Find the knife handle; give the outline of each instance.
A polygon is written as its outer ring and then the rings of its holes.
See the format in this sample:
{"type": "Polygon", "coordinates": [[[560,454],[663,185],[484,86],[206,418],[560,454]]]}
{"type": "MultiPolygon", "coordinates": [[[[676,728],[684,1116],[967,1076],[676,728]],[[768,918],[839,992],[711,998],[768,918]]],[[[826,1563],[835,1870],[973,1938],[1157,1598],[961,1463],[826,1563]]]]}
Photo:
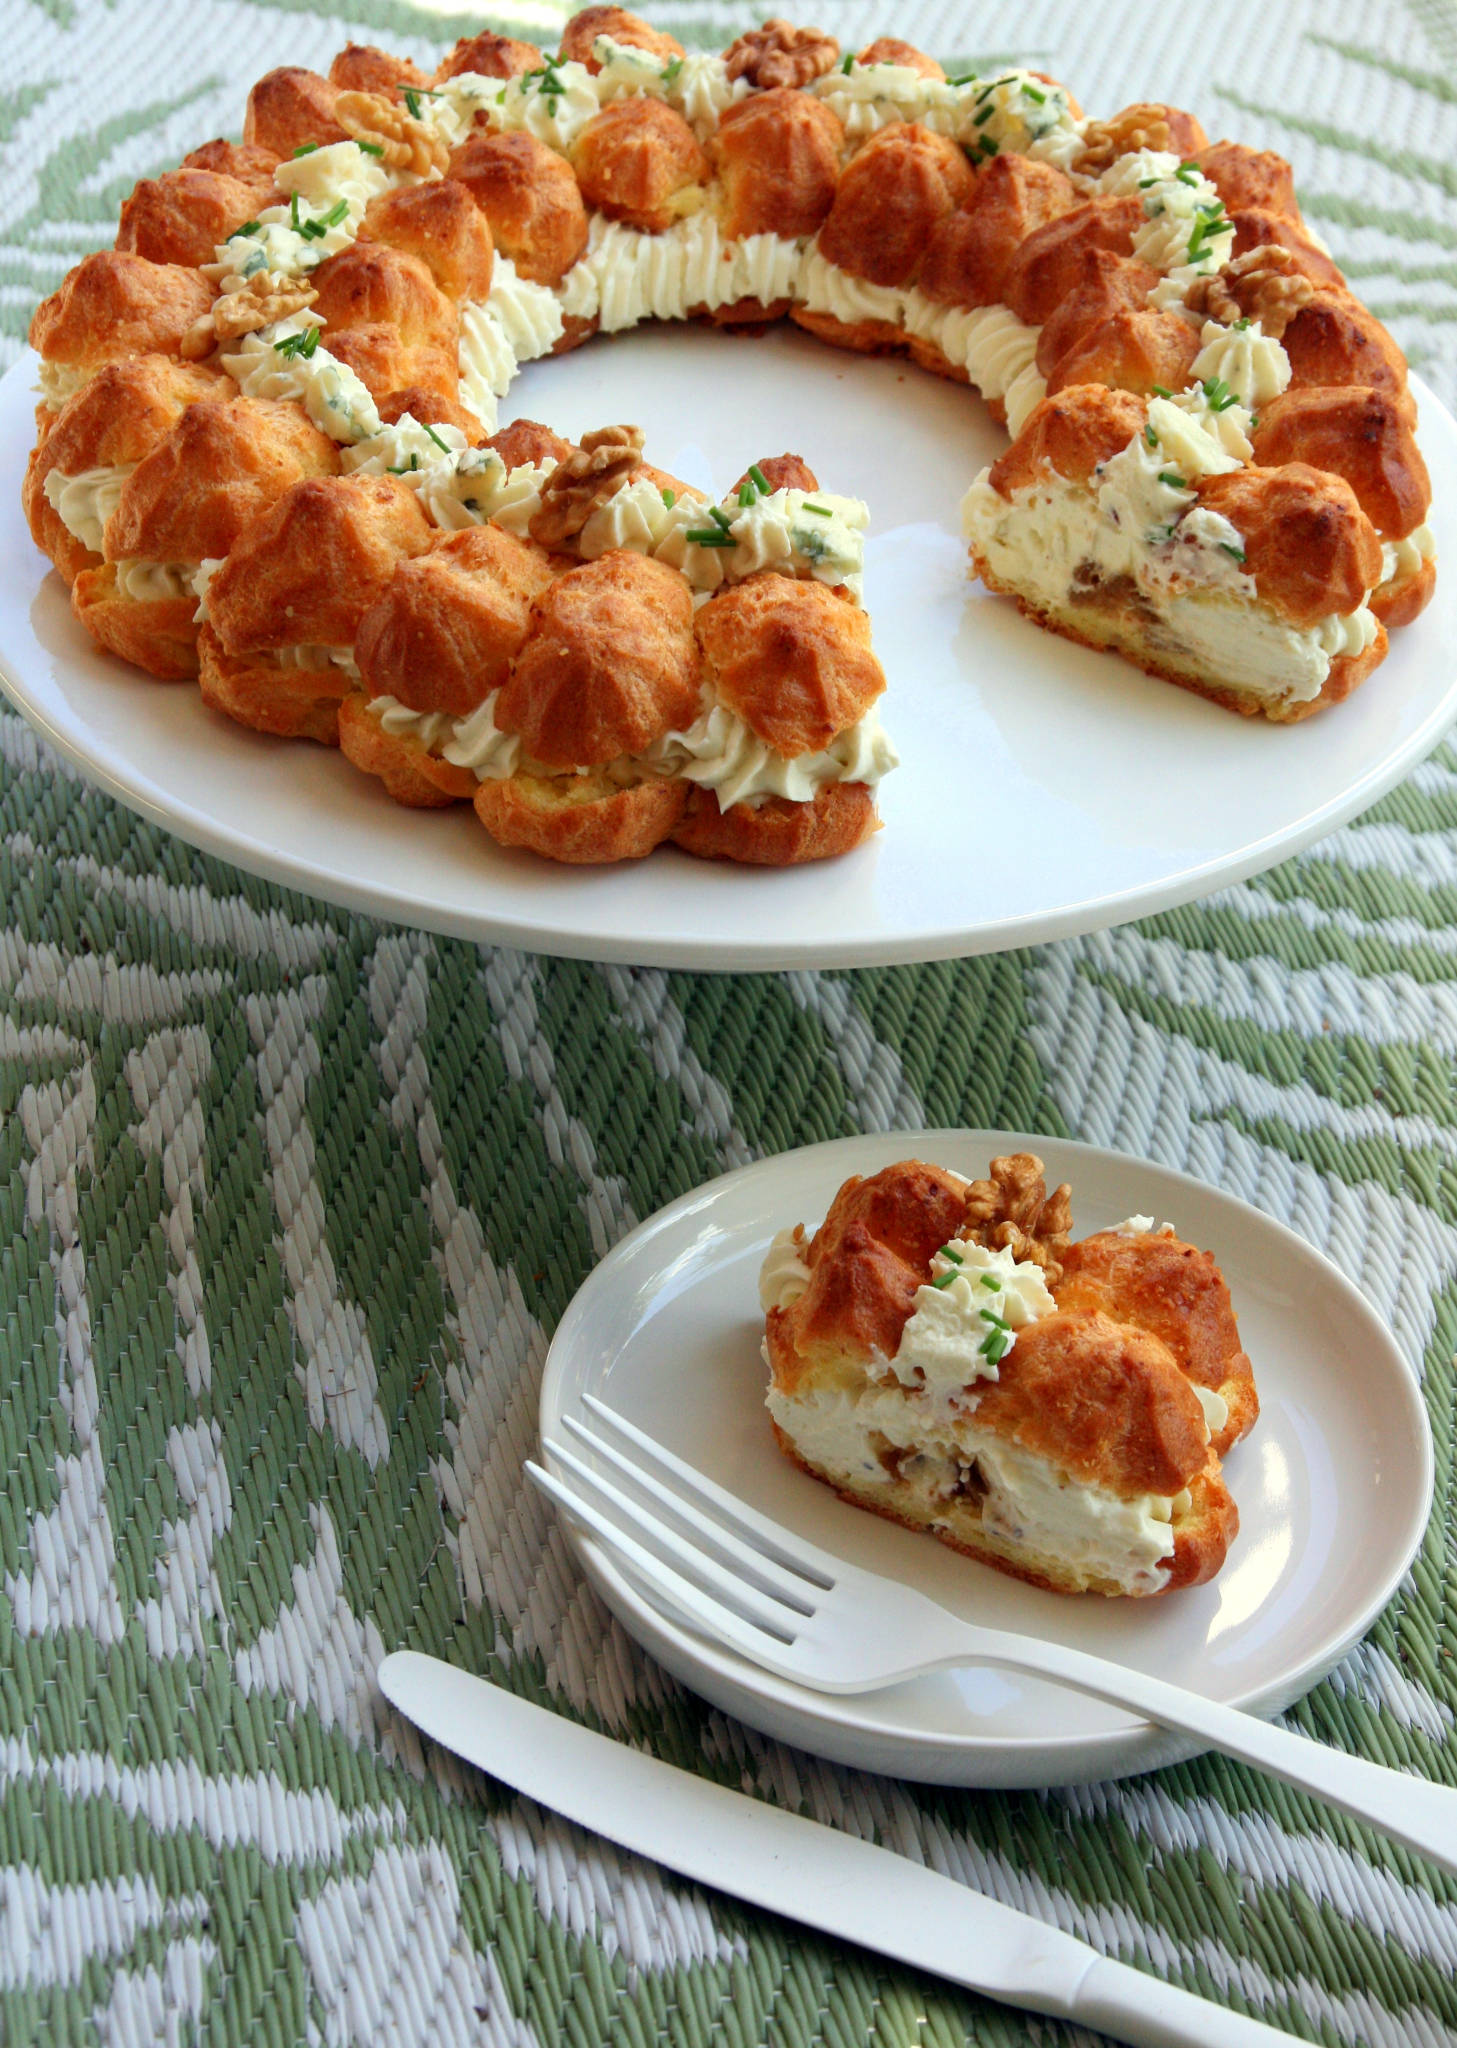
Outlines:
{"type": "Polygon", "coordinates": [[[1066,2017],[1136,2048],[1277,2048],[1289,2048],[1292,2036],[1263,2022],[1223,2008],[1115,1960],[1099,1958],[1082,1981],[1066,2017]]]}

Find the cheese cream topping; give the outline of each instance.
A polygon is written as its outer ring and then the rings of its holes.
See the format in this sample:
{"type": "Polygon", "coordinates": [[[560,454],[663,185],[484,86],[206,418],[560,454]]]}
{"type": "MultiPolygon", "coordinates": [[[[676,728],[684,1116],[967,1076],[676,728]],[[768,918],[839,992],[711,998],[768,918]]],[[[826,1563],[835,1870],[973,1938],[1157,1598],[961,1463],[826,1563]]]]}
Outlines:
{"type": "Polygon", "coordinates": [[[805,1257],[808,1248],[803,1225],[796,1225],[782,1230],[774,1237],[760,1269],[759,1288],[761,1306],[766,1313],[771,1309],[787,1309],[804,1293],[811,1277],[805,1257]]]}
{"type": "Polygon", "coordinates": [[[68,531],[90,551],[99,555],[103,553],[103,530],[108,519],[116,509],[125,483],[137,465],[129,463],[99,466],[67,476],[53,469],[45,477],[43,487],[46,498],[68,531]]]}
{"type": "Polygon", "coordinates": [[[957,1405],[959,1396],[980,1378],[997,1379],[1000,1361],[1013,1349],[1017,1331],[1055,1307],[1043,1273],[1034,1263],[1017,1261],[1010,1249],[991,1251],[978,1244],[959,1240],[943,1246],[932,1259],[932,1280],[919,1288],[897,1351],[887,1368],[904,1387],[922,1389],[934,1403],[957,1405]]]}
{"type": "Polygon", "coordinates": [[[803,243],[768,233],[726,241],[713,212],[701,209],[656,235],[593,215],[586,251],[561,282],[561,308],[572,317],[598,320],[603,332],[617,332],[648,319],[681,320],[700,308],[712,310],[748,298],[769,304],[799,295],[803,243]]]}
{"type": "Polygon", "coordinates": [[[521,744],[519,736],[501,731],[495,723],[495,709],[500,691],[492,691],[474,711],[462,718],[453,718],[445,713],[419,713],[388,694],[369,700],[367,708],[387,734],[409,736],[447,762],[474,772],[478,781],[503,779],[515,772],[520,762],[521,744]]]}
{"type": "Polygon", "coordinates": [[[1098,179],[1098,191],[1109,196],[1139,198],[1146,219],[1134,235],[1133,254],[1177,284],[1172,303],[1195,277],[1211,275],[1228,262],[1233,252],[1234,232],[1217,189],[1197,165],[1166,151],[1140,149],[1118,157],[1098,179]]]}
{"type": "Polygon", "coordinates": [[[1222,383],[1243,409],[1253,412],[1284,392],[1291,382],[1292,370],[1287,353],[1279,340],[1265,334],[1259,322],[1246,320],[1227,327],[1208,320],[1201,329],[1201,347],[1189,374],[1200,382],[1222,383]]]}
{"type": "Polygon", "coordinates": [[[991,80],[969,77],[951,80],[929,79],[911,67],[885,63],[864,65],[850,56],[840,66],[814,80],[810,88],[840,119],[851,147],[889,125],[912,121],[959,141],[973,154],[986,159],[1003,148],[1067,167],[1081,151],[1081,125],[1072,114],[1065,90],[1024,70],[1010,70],[991,80]]]}
{"type": "Polygon", "coordinates": [[[681,732],[671,732],[651,748],[644,762],[654,772],[675,775],[715,792],[721,812],[740,802],[756,809],[772,796],[808,802],[827,784],[861,781],[873,787],[899,760],[873,706],[857,723],[838,734],[825,750],[788,757],[774,751],[738,716],[711,698],[692,726],[681,732]]]}

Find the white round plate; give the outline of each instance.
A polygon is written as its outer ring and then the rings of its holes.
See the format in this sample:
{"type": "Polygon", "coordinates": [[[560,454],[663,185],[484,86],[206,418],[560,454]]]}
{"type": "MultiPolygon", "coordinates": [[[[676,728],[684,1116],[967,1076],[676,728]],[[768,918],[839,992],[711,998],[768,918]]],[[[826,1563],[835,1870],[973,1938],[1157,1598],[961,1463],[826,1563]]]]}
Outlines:
{"type": "MultiPolygon", "coordinates": [[[[1165,909],[1273,864],[1368,806],[1433,746],[1457,713],[1457,577],[1448,570],[1424,618],[1395,637],[1389,660],[1349,702],[1292,729],[1242,719],[1103,655],[1041,632],[969,580],[957,509],[967,484],[1007,438],[968,390],[895,362],[838,353],[787,327],[755,340],[692,327],[648,329],[525,368],[506,407],[576,434],[609,420],[644,422],[652,459],[690,482],[722,491],[756,457],[792,448],[806,456],[828,490],[865,496],[872,508],[865,595],[889,684],[884,715],[904,762],[880,791],[885,830],[851,856],[807,868],[766,872],[696,861],[672,848],[618,869],[575,870],[495,847],[467,808],[423,814],[400,808],[335,752],[255,734],[206,709],[194,688],[161,685],[98,651],[71,616],[65,588],[30,543],[17,498],[33,430],[30,356],[0,384],[0,682],[35,725],[92,780],[146,816],[239,866],[348,908],[477,940],[579,957],[720,970],[862,965],[955,956],[1056,939],[1165,909]]],[[[1423,390],[1423,449],[1438,486],[1433,514],[1443,555],[1457,559],[1457,423],[1423,390]]]]}
{"type": "MultiPolygon", "coordinates": [[[[1283,1709],[1325,1675],[1381,1611],[1417,1550],[1429,1513],[1434,1464],[1427,1416],[1415,1377],[1365,1297],[1320,1254],[1267,1216],[1182,1174],[1085,1145],[1010,1133],[943,1130],[855,1137],[794,1151],[733,1172],[661,1210],[616,1247],[575,1295],[546,1361],[539,1421],[550,1437],[591,1392],[759,1510],[841,1557],[916,1586],[967,1618],[1081,1647],[1268,1715],[1283,1709]],[[773,1232],[798,1220],[815,1227],[844,1178],[917,1155],[976,1177],[996,1153],[1030,1147],[1046,1160],[1049,1182],[1071,1181],[1078,1234],[1149,1212],[1216,1254],[1230,1285],[1263,1405],[1255,1432],[1224,1463],[1242,1529],[1214,1582],[1150,1601],[1061,1596],[1035,1589],[842,1501],[778,1451],[765,1409],[756,1272],[773,1232]]],[[[968,1785],[1026,1787],[1106,1778],[1162,1766],[1195,1753],[1197,1745],[1046,1682],[985,1670],[933,1676],[870,1695],[830,1698],[769,1675],[656,1611],[594,1541],[567,1532],[593,1584],[629,1632],[687,1686],[753,1727],[839,1762],[907,1778],[968,1785]]]]}

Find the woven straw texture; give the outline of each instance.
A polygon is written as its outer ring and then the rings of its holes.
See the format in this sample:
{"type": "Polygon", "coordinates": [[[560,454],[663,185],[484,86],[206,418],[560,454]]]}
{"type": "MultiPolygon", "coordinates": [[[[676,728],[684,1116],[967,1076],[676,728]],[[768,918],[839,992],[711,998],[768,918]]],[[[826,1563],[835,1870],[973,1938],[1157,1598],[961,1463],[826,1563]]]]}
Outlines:
{"type": "MultiPolygon", "coordinates": [[[[511,2048],[868,2048],[1069,2042],[1080,2036],[927,1984],[675,1883],[430,1755],[379,1704],[370,1673],[388,1647],[432,1649],[691,1767],[888,1843],[1156,1973],[1322,2042],[1457,2044],[1457,1887],[1319,1805],[1215,1759],[1118,1785],[1035,1797],[934,1793],[833,1768],[760,1740],[677,1689],[606,1619],[521,1476],[549,1332],[592,1262],[641,1216],[728,1165],[831,1134],[956,1121],[1058,1131],[1169,1161],[1254,1200],[1362,1275],[1425,1377],[1438,1444],[1438,1502],[1422,1557],[1389,1613],[1293,1719],[1324,1741],[1457,1781],[1457,1516],[1452,1463],[1457,1247],[1457,748],[1444,747],[1383,804],[1294,863],[1188,910],[1040,951],[915,969],[731,979],[564,964],[387,929],[260,884],[150,828],[69,776],[16,717],[0,714],[0,1257],[0,2040],[168,2048],[196,2042],[511,2048]]],[[[1099,111],[1154,96],[1294,158],[1310,215],[1437,389],[1457,401],[1457,13],[1440,0],[1231,0],[1168,9],[1031,0],[892,8],[820,0],[810,11],[855,45],[887,26],[955,59],[1034,55],[1099,111]]],[[[430,55],[476,20],[395,0],[362,0],[338,17],[316,0],[7,0],[0,119],[0,347],[17,353],[33,303],[112,228],[130,183],[240,120],[246,84],[275,62],[324,63],[348,33],[430,55]]],[[[659,19],[709,46],[750,24],[744,7],[674,4],[659,19]]],[[[552,41],[551,0],[525,0],[509,25],[552,41]]]]}

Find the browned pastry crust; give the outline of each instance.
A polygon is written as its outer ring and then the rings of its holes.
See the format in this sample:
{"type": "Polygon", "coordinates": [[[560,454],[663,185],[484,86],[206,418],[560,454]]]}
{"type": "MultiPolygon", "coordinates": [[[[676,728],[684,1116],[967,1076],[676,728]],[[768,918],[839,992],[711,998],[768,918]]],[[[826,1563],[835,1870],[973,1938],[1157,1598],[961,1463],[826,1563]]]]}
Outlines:
{"type": "Polygon", "coordinates": [[[309,478],[293,486],[239,538],[208,584],[208,619],[222,647],[230,653],[278,649],[304,643],[351,647],[363,616],[386,589],[401,557],[423,553],[434,532],[415,495],[398,477],[358,475],[309,478]]]}
{"type": "Polygon", "coordinates": [[[328,345],[333,356],[359,377],[377,403],[390,393],[409,388],[438,391],[447,401],[458,397],[459,373],[457,350],[440,345],[408,346],[391,324],[380,322],[331,332],[328,345]]]}
{"type": "Polygon", "coordinates": [[[200,693],[204,702],[243,726],[278,737],[311,739],[328,746],[338,745],[340,704],[355,688],[346,670],[333,664],[321,669],[284,667],[260,653],[230,654],[208,624],[197,629],[200,693]]]}
{"type": "Polygon", "coordinates": [[[156,262],[196,267],[213,262],[216,246],[252,216],[259,200],[257,189],[219,172],[185,167],[139,182],[122,205],[115,247],[156,262]]]}
{"type": "Polygon", "coordinates": [[[1197,487],[1200,502],[1225,516],[1242,536],[1246,573],[1253,577],[1259,598],[1298,629],[1309,630],[1330,614],[1347,614],[1357,609],[1381,575],[1381,549],[1375,530],[1345,479],[1296,461],[1271,470],[1253,466],[1201,480],[1197,487]]]}
{"type": "Polygon", "coordinates": [[[1357,385],[1388,393],[1409,407],[1406,358],[1384,326],[1346,291],[1320,291],[1287,327],[1281,339],[1292,368],[1291,388],[1319,385],[1357,385]]]}
{"type": "Polygon", "coordinates": [[[340,88],[324,77],[306,68],[285,66],[263,75],[249,92],[242,140],[272,153],[275,162],[291,155],[304,143],[326,144],[347,139],[347,132],[333,114],[340,88]]]}
{"type": "Polygon", "coordinates": [[[1425,521],[1431,500],[1430,480],[1405,409],[1387,393],[1351,386],[1293,388],[1263,406],[1251,436],[1258,465],[1267,468],[1298,461],[1346,479],[1376,530],[1384,539],[1402,539],[1425,521]]]}
{"type": "Polygon", "coordinates": [[[593,45],[599,37],[607,37],[618,43],[643,50],[657,57],[665,63],[686,54],[683,45],[670,35],[656,30],[636,14],[614,5],[594,5],[581,10],[567,22],[560,46],[561,58],[580,62],[590,71],[596,74],[601,68],[593,53],[593,45]]]}
{"type": "Polygon", "coordinates": [[[137,557],[158,563],[225,556],[256,518],[302,478],[336,475],[340,464],[336,447],[292,403],[238,397],[189,405],[168,435],[142,460],[126,482],[104,536],[109,560],[137,557]]]}
{"type": "Polygon", "coordinates": [[[1195,151],[1193,160],[1213,183],[1229,215],[1254,210],[1283,218],[1288,223],[1299,223],[1302,217],[1295,193],[1293,171],[1287,160],[1272,151],[1260,151],[1226,139],[1195,151]]]}
{"type": "Polygon", "coordinates": [[[582,198],[606,216],[647,232],[661,232],[679,218],[709,177],[708,160],[684,116],[660,100],[644,97],[613,101],[585,124],[575,141],[572,160],[582,198]]]}
{"type": "Polygon", "coordinates": [[[944,69],[938,62],[907,42],[893,37],[879,37],[860,51],[856,60],[860,65],[889,64],[911,70],[925,78],[942,81],[947,77],[944,69]]]}
{"type": "Polygon", "coordinates": [[[902,328],[892,322],[873,319],[847,322],[828,312],[821,312],[796,303],[789,308],[792,322],[831,346],[867,355],[890,355],[907,353],[910,339],[902,328]]]}
{"type": "Polygon", "coordinates": [[[29,325],[29,343],[45,361],[85,369],[146,351],[179,357],[184,336],[212,305],[212,288],[194,267],[158,262],[124,251],[102,251],[85,257],[67,276],[58,290],[40,303],[29,325]]]}
{"type": "Polygon", "coordinates": [[[844,141],[842,125],[825,102],[789,87],[761,91],[726,109],[708,146],[713,168],[722,184],[721,222],[725,236],[732,239],[769,232],[791,239],[815,234],[825,219],[835,198],[844,141]]]}
{"type": "Polygon", "coordinates": [[[340,90],[359,91],[390,96],[403,87],[425,87],[431,82],[426,73],[409,58],[395,56],[375,46],[358,44],[351,42],[332,59],[327,80],[340,90]]]}
{"type": "MultiPolygon", "coordinates": [[[[1159,273],[1134,258],[1119,256],[1097,246],[1083,247],[1069,271],[1068,287],[1038,334],[1036,361],[1044,375],[1048,375],[1073,346],[1091,338],[1096,345],[1099,330],[1119,312],[1144,310],[1159,273]]],[[[1065,378],[1064,383],[1106,381],[1098,376],[1085,379],[1065,378]]]]}
{"type": "Polygon", "coordinates": [[[449,175],[465,184],[490,224],[495,246],[510,259],[519,274],[534,283],[556,284],[587,246],[588,222],[580,191],[569,166],[551,148],[525,133],[493,133],[478,131],[468,136],[449,158],[449,175]]]}
{"type": "Polygon", "coordinates": [[[706,681],[726,708],[741,718],[765,744],[787,757],[816,752],[859,720],[885,688],[884,673],[872,650],[867,613],[821,583],[763,571],[718,592],[698,611],[695,628],[706,681]]]}
{"type": "Polygon", "coordinates": [[[272,151],[255,144],[238,143],[224,138],[218,138],[204,144],[184,157],[180,168],[205,170],[231,178],[249,187],[261,203],[267,203],[274,191],[274,170],[278,160],[272,151]]]}
{"type": "Polygon", "coordinates": [[[589,774],[542,777],[523,774],[478,784],[473,805],[482,824],[499,845],[522,848],[571,865],[595,865],[643,858],[670,836],[685,804],[686,786],[676,781],[646,781],[620,789],[604,771],[589,774]]]}
{"type": "Polygon", "coordinates": [[[456,350],[460,322],[456,305],[436,284],[428,266],[418,258],[380,240],[361,239],[324,262],[314,271],[310,280],[317,294],[310,315],[328,325],[331,351],[337,337],[348,331],[385,326],[405,349],[456,350]]]}
{"type": "Polygon", "coordinates": [[[1332,259],[1310,238],[1296,220],[1269,209],[1240,208],[1228,210],[1228,216],[1235,229],[1232,256],[1238,257],[1267,246],[1280,246],[1289,253],[1298,271],[1319,289],[1342,290],[1345,285],[1344,276],[1332,259]]]}
{"type": "Polygon", "coordinates": [[[1006,276],[1019,249],[1036,230],[1074,209],[1079,203],[1071,178],[1055,167],[1024,156],[1009,154],[995,157],[977,174],[969,200],[961,209],[944,217],[931,232],[919,278],[920,288],[934,301],[966,308],[989,306],[1002,301],[1006,276]]]}
{"type": "Polygon", "coordinates": [[[881,286],[905,287],[913,284],[936,224],[970,200],[974,178],[963,152],[950,139],[915,123],[897,123],[878,132],[854,154],[841,177],[833,204],[820,232],[819,247],[824,257],[849,272],[881,286]]]}
{"type": "Polygon", "coordinates": [[[382,422],[395,425],[407,412],[419,423],[434,426],[445,424],[458,428],[466,437],[468,445],[475,447],[485,445],[487,438],[485,427],[475,414],[456,399],[424,386],[408,385],[385,394],[376,401],[382,422]]]}
{"type": "Polygon", "coordinates": [[[1251,1364],[1241,1345],[1228,1287],[1213,1255],[1171,1235],[1123,1236],[1111,1231],[1096,1233],[1069,1246],[1063,1254],[1061,1278],[1053,1291],[1060,1310],[1084,1312],[1100,1311],[1120,1323],[1132,1325],[1162,1340],[1188,1379],[1221,1395],[1230,1409],[1226,1423],[1211,1438],[1220,1458],[1252,1429],[1260,1411],[1251,1364]]]}
{"type": "Polygon", "coordinates": [[[224,374],[159,355],[140,355],[105,367],[62,409],[49,432],[30,454],[21,499],[33,538],[70,583],[81,569],[100,562],[64,525],[44,494],[45,479],[53,470],[70,477],[97,467],[138,463],[169,434],[188,405],[233,391],[224,374]]]}
{"type": "Polygon", "coordinates": [[[488,438],[487,445],[496,451],[509,468],[525,465],[555,464],[565,460],[573,451],[573,445],[543,423],[525,419],[518,419],[488,438]]]}
{"type": "Polygon", "coordinates": [[[1039,327],[1048,321],[1078,283],[1087,251],[1101,250],[1119,257],[1132,258],[1135,234],[1144,221],[1142,206],[1136,198],[1098,197],[1052,219],[1034,231],[1020,247],[1005,271],[1002,299],[1021,321],[1039,327]]]}
{"type": "Polygon", "coordinates": [[[414,710],[464,717],[506,680],[511,664],[526,639],[533,604],[551,583],[553,571],[546,551],[488,523],[455,533],[433,535],[426,549],[398,562],[388,584],[361,621],[354,648],[362,680],[369,696],[391,695],[414,710]]]}
{"type": "Polygon", "coordinates": [[[562,574],[537,600],[532,611],[530,632],[501,691],[496,717],[502,730],[519,734],[529,757],[549,768],[568,770],[603,766],[625,755],[639,755],[668,732],[688,725],[697,712],[700,658],[694,638],[692,597],[682,578],[653,558],[613,549],[598,559],[562,574]]]}
{"type": "Polygon", "coordinates": [[[690,789],[683,818],[672,833],[674,843],[695,856],[760,866],[800,865],[838,856],[863,843],[880,828],[872,789],[861,783],[829,783],[806,803],[771,796],[758,805],[739,803],[722,812],[712,790],[690,789]]]}
{"type": "Polygon", "coordinates": [[[474,773],[431,754],[418,737],[409,733],[387,733],[369,708],[365,696],[354,691],[338,705],[337,726],[339,748],[355,767],[381,781],[392,800],[412,808],[442,808],[471,799],[478,784],[474,773]]]}
{"type": "Polygon", "coordinates": [[[435,75],[437,82],[456,75],[471,73],[504,79],[525,74],[542,66],[543,55],[538,46],[488,31],[459,40],[441,62],[435,75]]]}
{"type": "MultiPolygon", "coordinates": [[[[778,457],[762,457],[755,465],[770,490],[793,489],[812,491],[819,489],[819,480],[801,456],[786,452],[778,457]]],[[[751,479],[747,469],[731,488],[731,494],[741,490],[751,479]]]]}
{"type": "Polygon", "coordinates": [[[802,88],[829,70],[839,61],[839,46],[835,38],[815,28],[799,28],[776,16],[737,38],[723,53],[729,79],[746,78],[755,89],[802,88]]]}
{"type": "Polygon", "coordinates": [[[1005,499],[1034,483],[1049,469],[1071,483],[1087,483],[1097,467],[1130,444],[1146,423],[1146,408],[1133,395],[1094,384],[1067,389],[1038,403],[1019,435],[990,468],[989,483],[1005,499]]]}
{"type": "Polygon", "coordinates": [[[71,588],[73,614],[100,645],[130,663],[163,680],[188,680],[198,676],[198,630],[194,622],[196,601],[190,593],[182,597],[140,601],[129,598],[118,588],[116,564],[109,562],[80,569],[71,588]]]}
{"type": "Polygon", "coordinates": [[[1428,558],[1414,573],[1397,576],[1377,587],[1370,596],[1369,605],[1374,615],[1388,631],[1412,623],[1430,602],[1435,590],[1436,576],[1436,561],[1428,558]]]}
{"type": "Polygon", "coordinates": [[[1145,394],[1186,388],[1200,344],[1189,324],[1173,312],[1121,307],[1077,333],[1051,362],[1047,372],[1047,389],[1054,394],[1069,387],[1098,382],[1115,389],[1145,394]]]}
{"type": "Polygon", "coordinates": [[[466,186],[454,179],[443,179],[395,189],[372,200],[365,211],[362,235],[412,257],[426,267],[439,291],[454,301],[487,299],[493,270],[493,244],[489,224],[466,186]]]}

